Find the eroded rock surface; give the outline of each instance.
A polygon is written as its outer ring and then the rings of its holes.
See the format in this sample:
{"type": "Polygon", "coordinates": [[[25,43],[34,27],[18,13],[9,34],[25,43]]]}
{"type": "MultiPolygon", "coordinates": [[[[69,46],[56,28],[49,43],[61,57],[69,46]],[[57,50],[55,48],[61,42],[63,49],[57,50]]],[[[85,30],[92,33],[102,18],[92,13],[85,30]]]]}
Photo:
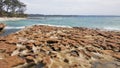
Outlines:
{"type": "Polygon", "coordinates": [[[18,32],[4,37],[0,37],[0,68],[44,68],[120,68],[120,32],[108,31],[103,31],[96,29],[78,28],[79,27],[69,28],[58,27],[46,26],[42,26],[34,25],[36,26],[28,27],[18,32]]]}

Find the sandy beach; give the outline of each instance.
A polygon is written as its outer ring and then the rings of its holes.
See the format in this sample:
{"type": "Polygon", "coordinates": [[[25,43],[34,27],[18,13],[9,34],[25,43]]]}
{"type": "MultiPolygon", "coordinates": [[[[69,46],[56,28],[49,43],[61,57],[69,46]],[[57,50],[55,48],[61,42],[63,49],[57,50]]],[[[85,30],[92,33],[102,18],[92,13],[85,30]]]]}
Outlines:
{"type": "Polygon", "coordinates": [[[25,20],[27,18],[22,18],[10,17],[0,17],[0,22],[3,21],[10,21],[21,20],[25,20]]]}

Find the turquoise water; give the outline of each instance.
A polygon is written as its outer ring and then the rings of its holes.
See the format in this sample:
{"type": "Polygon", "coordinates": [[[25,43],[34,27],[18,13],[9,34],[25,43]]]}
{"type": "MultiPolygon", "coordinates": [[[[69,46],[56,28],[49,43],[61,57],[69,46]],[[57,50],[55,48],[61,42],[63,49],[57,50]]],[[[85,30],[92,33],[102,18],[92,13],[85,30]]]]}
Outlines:
{"type": "Polygon", "coordinates": [[[9,21],[3,22],[7,25],[6,29],[5,27],[6,33],[3,34],[9,34],[9,33],[18,31],[20,29],[24,28],[25,26],[29,26],[37,24],[41,25],[40,24],[44,25],[42,24],[46,25],[50,25],[63,26],[77,27],[81,27],[94,28],[104,29],[115,30],[120,30],[120,17],[110,17],[106,16],[108,17],[96,16],[82,16],[80,17],[40,17],[34,18],[36,17],[32,18],[29,18],[25,20],[13,21],[9,21]]]}

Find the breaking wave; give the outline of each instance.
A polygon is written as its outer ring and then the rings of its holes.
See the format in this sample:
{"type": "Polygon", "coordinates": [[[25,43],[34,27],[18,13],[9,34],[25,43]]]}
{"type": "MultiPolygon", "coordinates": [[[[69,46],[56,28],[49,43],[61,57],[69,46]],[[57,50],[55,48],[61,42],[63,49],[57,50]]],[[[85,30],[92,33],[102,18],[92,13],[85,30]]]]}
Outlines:
{"type": "Polygon", "coordinates": [[[8,26],[4,28],[7,29],[22,29],[26,27],[24,26],[16,27],[12,26],[8,26]]]}
{"type": "Polygon", "coordinates": [[[115,30],[120,31],[120,28],[116,27],[105,27],[102,29],[109,30],[115,30]]]}

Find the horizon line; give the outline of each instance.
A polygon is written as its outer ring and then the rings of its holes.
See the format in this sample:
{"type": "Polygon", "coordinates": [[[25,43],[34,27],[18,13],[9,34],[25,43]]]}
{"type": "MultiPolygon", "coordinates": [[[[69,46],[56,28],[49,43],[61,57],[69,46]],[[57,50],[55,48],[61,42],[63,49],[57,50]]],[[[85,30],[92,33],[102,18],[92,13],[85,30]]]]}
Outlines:
{"type": "Polygon", "coordinates": [[[48,16],[120,16],[120,15],[96,15],[98,14],[94,15],[95,14],[91,15],[81,15],[77,14],[79,15],[68,14],[64,15],[66,14],[39,14],[35,13],[37,14],[27,14],[30,15],[35,15],[48,16]]]}

